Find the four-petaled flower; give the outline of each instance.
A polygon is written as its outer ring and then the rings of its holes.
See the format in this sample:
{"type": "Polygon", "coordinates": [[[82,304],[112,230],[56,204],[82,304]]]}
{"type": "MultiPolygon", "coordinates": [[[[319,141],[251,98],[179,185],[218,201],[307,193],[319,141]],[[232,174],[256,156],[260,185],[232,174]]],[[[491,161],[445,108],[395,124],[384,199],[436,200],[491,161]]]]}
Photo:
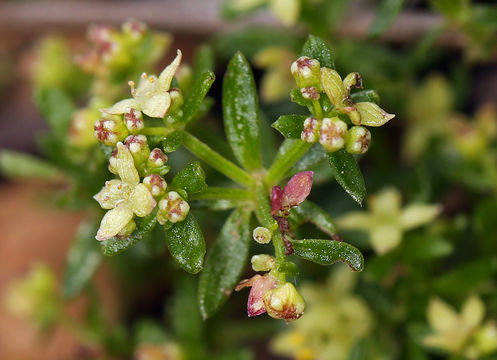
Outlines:
{"type": "Polygon", "coordinates": [[[117,145],[117,155],[116,164],[117,172],[121,180],[116,179],[108,181],[99,193],[94,196],[102,208],[109,210],[102,219],[100,227],[96,236],[96,240],[106,240],[118,234],[136,216],[143,217],[151,213],[156,205],[156,201],[150,191],[144,184],[140,183],[140,178],[129,149],[123,144],[120,141],[117,145]]]}
{"type": "Polygon", "coordinates": [[[148,116],[154,118],[163,118],[167,113],[171,105],[171,96],[169,90],[174,76],[181,62],[182,54],[180,50],[177,50],[177,55],[171,64],[166,67],[158,77],[154,75],[149,76],[144,72],[136,89],[133,81],[129,82],[131,89],[132,98],[122,100],[111,107],[101,110],[110,114],[119,114],[128,113],[131,108],[142,112],[148,116]]]}

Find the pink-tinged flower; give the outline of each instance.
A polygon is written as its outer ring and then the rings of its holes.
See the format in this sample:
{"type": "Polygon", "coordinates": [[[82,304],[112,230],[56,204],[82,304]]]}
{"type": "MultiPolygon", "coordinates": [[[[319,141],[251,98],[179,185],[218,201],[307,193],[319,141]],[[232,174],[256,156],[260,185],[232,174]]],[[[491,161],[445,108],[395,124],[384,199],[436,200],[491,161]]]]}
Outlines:
{"type": "Polygon", "coordinates": [[[246,287],[251,287],[251,290],[249,294],[247,305],[248,316],[250,317],[257,316],[266,312],[266,308],[264,302],[264,297],[267,292],[273,289],[277,286],[278,280],[274,277],[268,274],[263,276],[258,274],[249,279],[243,280],[235,287],[235,291],[239,291],[246,287]]]}
{"type": "Polygon", "coordinates": [[[295,174],[288,182],[283,190],[278,186],[272,187],[271,200],[271,214],[274,215],[280,211],[287,212],[290,208],[298,205],[306,199],[310,193],[312,186],[313,174],[312,170],[295,174]]]}

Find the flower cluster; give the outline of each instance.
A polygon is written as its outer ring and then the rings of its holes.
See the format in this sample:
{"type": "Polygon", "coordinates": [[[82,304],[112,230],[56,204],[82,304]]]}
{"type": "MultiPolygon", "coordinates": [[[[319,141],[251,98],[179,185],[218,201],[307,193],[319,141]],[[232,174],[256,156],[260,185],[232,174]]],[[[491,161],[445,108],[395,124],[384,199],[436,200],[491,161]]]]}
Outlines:
{"type": "Polygon", "coordinates": [[[350,73],[342,80],[337,71],[326,67],[321,67],[319,61],[303,55],[292,64],[291,71],[303,98],[312,102],[318,106],[323,90],[333,108],[328,111],[320,118],[315,114],[304,121],[301,138],[304,142],[313,143],[319,142],[327,152],[334,152],[344,148],[348,153],[361,154],[367,152],[371,139],[371,134],[365,126],[379,127],[395,117],[395,115],[386,113],[376,103],[367,101],[355,101],[351,95],[351,89],[356,88],[362,88],[362,79],[358,72],[350,73]],[[352,125],[349,129],[347,119],[352,125]]]}

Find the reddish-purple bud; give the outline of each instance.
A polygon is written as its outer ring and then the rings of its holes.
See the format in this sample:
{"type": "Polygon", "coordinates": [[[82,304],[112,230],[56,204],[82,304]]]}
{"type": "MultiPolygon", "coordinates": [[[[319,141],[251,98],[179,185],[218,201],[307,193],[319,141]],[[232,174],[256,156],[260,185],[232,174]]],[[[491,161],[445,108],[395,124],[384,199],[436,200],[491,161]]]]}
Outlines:
{"type": "Polygon", "coordinates": [[[298,205],[306,199],[310,192],[312,187],[313,175],[313,171],[307,171],[295,174],[289,181],[285,187],[283,191],[282,201],[281,208],[285,210],[298,205]]]}
{"type": "Polygon", "coordinates": [[[260,315],[266,312],[266,308],[264,302],[264,296],[266,292],[275,288],[278,282],[276,278],[268,274],[264,275],[265,276],[256,275],[249,279],[243,280],[235,287],[236,292],[246,287],[251,287],[251,290],[249,294],[247,305],[248,316],[251,317],[260,315]]]}
{"type": "Polygon", "coordinates": [[[282,207],[283,196],[283,192],[282,188],[278,186],[274,186],[272,189],[271,194],[271,214],[273,215],[280,211],[282,207]]]}

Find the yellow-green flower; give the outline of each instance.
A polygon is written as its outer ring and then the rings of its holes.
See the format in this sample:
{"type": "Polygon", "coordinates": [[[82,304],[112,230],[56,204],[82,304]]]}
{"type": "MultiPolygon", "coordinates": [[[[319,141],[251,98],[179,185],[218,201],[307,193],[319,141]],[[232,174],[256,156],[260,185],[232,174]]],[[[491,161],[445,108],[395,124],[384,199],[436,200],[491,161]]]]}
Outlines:
{"type": "Polygon", "coordinates": [[[264,5],[268,5],[273,14],[280,22],[286,26],[294,26],[300,16],[301,6],[300,0],[231,0],[230,6],[233,11],[249,11],[264,5]]]}
{"type": "Polygon", "coordinates": [[[111,107],[103,110],[105,112],[111,114],[122,114],[127,112],[131,109],[138,110],[151,117],[156,118],[163,118],[167,113],[171,104],[171,96],[169,92],[172,80],[181,63],[182,55],[181,51],[177,49],[177,55],[171,64],[166,67],[158,77],[154,75],[149,76],[144,72],[136,89],[133,81],[129,82],[131,89],[132,98],[127,99],[120,101],[111,107]]]}
{"type": "Polygon", "coordinates": [[[463,356],[470,359],[478,359],[483,355],[487,355],[497,350],[497,329],[494,323],[489,322],[482,324],[484,318],[485,306],[479,297],[475,296],[471,296],[466,300],[462,306],[461,312],[457,313],[454,308],[449,305],[438,298],[432,298],[428,306],[427,313],[428,322],[433,332],[423,338],[423,344],[431,348],[436,348],[454,355],[463,356]]]}
{"type": "Polygon", "coordinates": [[[352,293],[359,274],[352,273],[344,266],[337,266],[326,285],[309,283],[301,285],[301,292],[307,303],[305,315],[298,320],[289,324],[288,330],[279,335],[272,341],[271,346],[276,354],[290,357],[297,360],[347,360],[351,349],[357,341],[371,332],[373,325],[372,315],[367,305],[363,300],[352,293]]]}
{"type": "Polygon", "coordinates": [[[439,205],[431,205],[415,203],[401,209],[401,195],[395,188],[389,187],[377,194],[372,196],[368,199],[369,211],[360,211],[352,212],[343,216],[337,220],[338,225],[343,229],[349,229],[360,230],[368,232],[371,244],[377,254],[383,254],[395,248],[400,244],[404,232],[430,222],[439,214],[441,209],[439,205]]]}
{"type": "Polygon", "coordinates": [[[151,213],[156,205],[156,201],[150,191],[144,184],[140,183],[140,178],[137,170],[135,167],[131,152],[120,141],[117,145],[117,154],[116,165],[118,174],[121,180],[113,180],[107,181],[105,185],[99,193],[94,196],[102,208],[109,210],[102,219],[101,224],[96,237],[97,240],[104,240],[112,237],[116,235],[128,225],[132,221],[134,216],[143,217],[151,213]]]}

